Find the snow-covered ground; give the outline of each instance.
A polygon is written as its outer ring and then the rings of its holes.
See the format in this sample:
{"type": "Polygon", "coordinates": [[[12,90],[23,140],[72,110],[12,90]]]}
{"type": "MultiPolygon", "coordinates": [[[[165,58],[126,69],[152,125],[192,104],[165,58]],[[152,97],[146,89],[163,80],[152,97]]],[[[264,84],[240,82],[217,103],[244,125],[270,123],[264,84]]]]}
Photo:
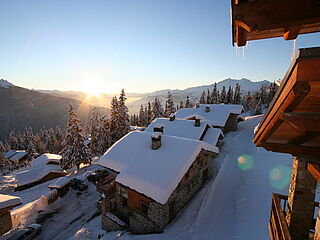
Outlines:
{"type": "MultiPolygon", "coordinates": [[[[148,240],[197,240],[216,239],[220,240],[227,239],[269,239],[267,224],[269,218],[272,192],[287,194],[292,160],[291,155],[268,152],[261,148],[256,148],[252,141],[254,128],[260,121],[262,117],[252,117],[238,124],[238,131],[225,134],[224,144],[219,155],[214,161],[218,162],[221,167],[219,172],[214,181],[209,182],[193,199],[181,213],[166,229],[163,234],[141,235],[133,235],[123,232],[115,232],[107,233],[101,229],[101,216],[96,215],[96,202],[99,198],[99,193],[97,193],[93,184],[89,183],[89,189],[80,194],[73,189],[65,196],[54,203],[38,217],[38,222],[43,224],[43,230],[38,239],[95,239],[114,240],[119,239],[133,240],[137,239],[148,240]]],[[[86,175],[84,168],[78,175],[86,175]]]]}

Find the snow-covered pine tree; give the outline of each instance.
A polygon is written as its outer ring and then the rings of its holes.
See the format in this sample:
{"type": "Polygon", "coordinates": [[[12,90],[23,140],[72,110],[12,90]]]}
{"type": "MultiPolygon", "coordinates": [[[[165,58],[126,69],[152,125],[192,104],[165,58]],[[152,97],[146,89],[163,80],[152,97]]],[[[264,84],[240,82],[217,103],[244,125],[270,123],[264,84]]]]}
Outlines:
{"type": "Polygon", "coordinates": [[[205,104],[206,103],[206,99],[205,92],[203,89],[203,91],[199,101],[200,104],[205,104]]]}
{"type": "Polygon", "coordinates": [[[163,117],[164,113],[163,114],[163,109],[160,101],[158,97],[155,97],[155,99],[152,104],[152,119],[151,121],[155,119],[156,118],[163,117]]]}
{"type": "Polygon", "coordinates": [[[104,154],[111,145],[112,144],[111,141],[112,138],[110,130],[110,123],[109,119],[107,115],[104,115],[100,117],[100,125],[99,129],[100,133],[100,137],[99,137],[97,145],[98,145],[98,152],[100,155],[104,154]]]}
{"type": "Polygon", "coordinates": [[[34,155],[38,152],[37,151],[35,144],[35,141],[33,133],[31,126],[29,129],[26,129],[26,149],[25,149],[27,152],[27,161],[29,161],[33,160],[34,155]]]}
{"type": "Polygon", "coordinates": [[[212,104],[211,94],[209,89],[207,89],[207,96],[206,103],[208,104],[212,104]]]}
{"type": "Polygon", "coordinates": [[[124,89],[122,89],[122,90],[119,97],[118,106],[118,123],[117,136],[117,140],[118,140],[128,133],[130,130],[130,121],[128,111],[129,113],[127,106],[125,105],[126,97],[124,89]]]}
{"type": "Polygon", "coordinates": [[[175,108],[172,95],[170,91],[168,91],[167,99],[166,103],[165,116],[168,117],[172,114],[170,113],[174,113],[176,112],[176,108],[175,108]]]}
{"type": "Polygon", "coordinates": [[[100,124],[101,117],[96,107],[93,107],[90,120],[89,123],[89,131],[91,136],[90,147],[91,152],[93,156],[99,156],[100,154],[98,143],[100,136],[100,129],[101,122],[100,124]]]}
{"type": "Polygon", "coordinates": [[[233,88],[232,90],[231,86],[229,86],[227,94],[227,101],[226,99],[227,103],[228,104],[233,104],[233,88]]]}
{"type": "Polygon", "coordinates": [[[184,108],[184,104],[183,101],[180,101],[179,109],[184,108]]]}
{"type": "Polygon", "coordinates": [[[278,87],[276,83],[275,82],[270,85],[267,99],[268,103],[267,105],[268,107],[271,102],[277,91],[278,87]]]}
{"type": "Polygon", "coordinates": [[[250,90],[243,98],[242,104],[243,104],[245,111],[251,110],[253,107],[253,105],[252,98],[250,90]]]}
{"type": "Polygon", "coordinates": [[[227,103],[227,98],[226,89],[224,85],[223,87],[220,94],[220,103],[227,103]]]}
{"type": "Polygon", "coordinates": [[[9,139],[8,140],[9,146],[11,150],[17,150],[18,148],[18,144],[16,135],[14,131],[12,130],[9,135],[9,139]]]}
{"type": "Polygon", "coordinates": [[[147,126],[147,124],[146,113],[145,113],[143,105],[141,104],[139,112],[139,124],[137,125],[142,126],[147,126]]]}
{"type": "Polygon", "coordinates": [[[118,140],[119,138],[118,130],[119,128],[118,120],[119,116],[119,104],[116,96],[115,95],[112,99],[111,104],[111,109],[110,122],[110,126],[111,142],[112,144],[118,140]]]}
{"type": "Polygon", "coordinates": [[[217,85],[215,82],[214,87],[211,94],[211,100],[213,104],[217,104],[219,103],[218,100],[218,96],[217,85]]]}
{"type": "Polygon", "coordinates": [[[79,120],[78,119],[76,114],[74,111],[72,106],[70,104],[69,111],[69,119],[67,124],[65,137],[63,143],[63,148],[60,153],[62,156],[60,163],[63,169],[69,169],[76,166],[78,170],[81,164],[91,164],[92,158],[89,148],[85,146],[85,139],[83,135],[83,130],[79,120]]]}
{"type": "Polygon", "coordinates": [[[149,100],[147,108],[147,114],[148,124],[151,123],[152,119],[153,121],[152,116],[152,106],[149,100]]]}
{"type": "Polygon", "coordinates": [[[1,140],[0,142],[0,153],[4,153],[4,154],[9,151],[7,144],[2,142],[1,140]]]}
{"type": "Polygon", "coordinates": [[[187,95],[185,104],[185,108],[190,108],[191,107],[190,104],[189,96],[187,95]]]}
{"type": "Polygon", "coordinates": [[[235,87],[234,95],[234,99],[233,103],[236,104],[240,104],[241,102],[241,96],[240,85],[238,82],[235,87]]]}

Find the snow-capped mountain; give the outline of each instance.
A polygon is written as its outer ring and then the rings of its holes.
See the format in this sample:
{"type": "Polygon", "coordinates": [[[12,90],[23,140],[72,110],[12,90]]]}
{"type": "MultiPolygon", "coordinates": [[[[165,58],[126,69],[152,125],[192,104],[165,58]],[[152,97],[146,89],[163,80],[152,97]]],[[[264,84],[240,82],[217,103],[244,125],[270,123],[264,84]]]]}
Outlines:
{"type": "Polygon", "coordinates": [[[7,88],[14,86],[14,85],[6,80],[2,79],[0,79],[0,87],[7,88]]]}

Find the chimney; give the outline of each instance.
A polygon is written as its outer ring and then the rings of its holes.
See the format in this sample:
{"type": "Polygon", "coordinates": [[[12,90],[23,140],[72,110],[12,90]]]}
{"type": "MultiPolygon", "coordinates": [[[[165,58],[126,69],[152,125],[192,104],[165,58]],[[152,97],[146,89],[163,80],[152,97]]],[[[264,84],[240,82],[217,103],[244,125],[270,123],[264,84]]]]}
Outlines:
{"type": "Polygon", "coordinates": [[[208,113],[206,112],[210,112],[210,106],[207,105],[205,108],[205,112],[208,113]]]}
{"type": "Polygon", "coordinates": [[[194,126],[196,127],[200,127],[200,120],[201,119],[197,118],[195,120],[194,126]]]}
{"type": "Polygon", "coordinates": [[[161,140],[162,134],[157,132],[158,133],[153,133],[151,137],[152,142],[151,147],[154,150],[156,150],[160,148],[161,146],[161,140]]]}
{"type": "Polygon", "coordinates": [[[200,103],[196,103],[196,108],[200,108],[200,103]]]}
{"type": "Polygon", "coordinates": [[[175,115],[176,114],[172,113],[170,115],[170,121],[174,121],[175,119],[175,115]]]}
{"type": "Polygon", "coordinates": [[[162,125],[154,127],[154,132],[158,132],[163,134],[164,130],[164,126],[162,125]]]}

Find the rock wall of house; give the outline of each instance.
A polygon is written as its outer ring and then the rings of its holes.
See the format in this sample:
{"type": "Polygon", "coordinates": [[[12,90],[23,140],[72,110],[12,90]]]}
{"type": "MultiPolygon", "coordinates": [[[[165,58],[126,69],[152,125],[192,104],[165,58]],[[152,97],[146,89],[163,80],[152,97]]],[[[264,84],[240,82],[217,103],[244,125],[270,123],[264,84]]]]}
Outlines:
{"type": "Polygon", "coordinates": [[[235,131],[237,130],[238,116],[237,114],[232,114],[232,112],[229,116],[229,117],[225,125],[224,130],[226,132],[231,131],[235,131]]]}
{"type": "Polygon", "coordinates": [[[11,216],[9,211],[7,210],[0,210],[0,235],[1,235],[7,232],[11,229],[12,225],[11,216]]]}
{"type": "Polygon", "coordinates": [[[154,201],[153,201],[149,203],[148,216],[149,220],[150,219],[162,229],[164,229],[166,225],[168,225],[170,221],[169,210],[169,206],[160,204],[154,201]]]}
{"type": "Polygon", "coordinates": [[[123,230],[124,228],[116,223],[116,222],[111,219],[104,214],[102,218],[102,229],[109,231],[116,231],[123,230]]]}
{"type": "Polygon", "coordinates": [[[129,229],[134,233],[140,233],[138,234],[147,233],[159,233],[163,231],[163,228],[160,227],[156,224],[151,221],[150,218],[148,218],[139,213],[134,211],[130,216],[130,225],[129,229]]]}

